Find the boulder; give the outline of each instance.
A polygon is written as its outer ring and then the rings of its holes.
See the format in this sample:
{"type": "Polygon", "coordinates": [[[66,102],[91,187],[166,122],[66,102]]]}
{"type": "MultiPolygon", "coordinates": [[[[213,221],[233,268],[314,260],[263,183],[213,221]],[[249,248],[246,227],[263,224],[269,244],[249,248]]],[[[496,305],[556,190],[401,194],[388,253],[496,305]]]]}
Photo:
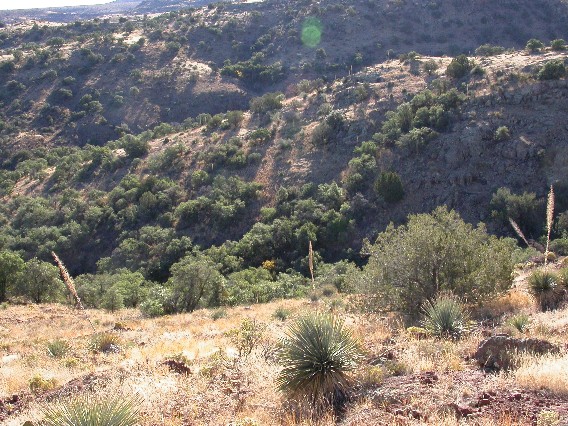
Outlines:
{"type": "Polygon", "coordinates": [[[511,337],[507,335],[496,335],[488,338],[480,343],[474,356],[479,365],[485,368],[496,370],[510,368],[515,353],[528,352],[541,355],[548,353],[559,353],[559,348],[547,341],[533,338],[521,339],[511,337]]]}

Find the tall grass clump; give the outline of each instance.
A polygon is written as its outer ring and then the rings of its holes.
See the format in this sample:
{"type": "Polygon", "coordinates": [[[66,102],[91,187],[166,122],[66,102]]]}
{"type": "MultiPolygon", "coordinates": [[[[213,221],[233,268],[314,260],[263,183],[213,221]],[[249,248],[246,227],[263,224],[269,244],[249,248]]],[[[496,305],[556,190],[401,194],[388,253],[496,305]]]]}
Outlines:
{"type": "Polygon", "coordinates": [[[426,301],[423,306],[424,318],[422,322],[425,329],[429,331],[432,335],[444,338],[460,338],[468,329],[468,316],[459,300],[454,296],[450,294],[442,294],[434,301],[426,301]]]}
{"type": "Polygon", "coordinates": [[[280,344],[279,361],[284,366],[277,378],[278,389],[286,394],[292,400],[308,403],[314,414],[321,413],[327,408],[332,407],[337,411],[342,408],[348,397],[348,391],[352,381],[350,373],[356,368],[362,356],[361,346],[350,330],[346,328],[341,320],[325,314],[317,313],[301,317],[292,324],[280,344]]]}
{"type": "Polygon", "coordinates": [[[138,424],[138,407],[141,402],[139,396],[126,397],[122,395],[113,395],[115,396],[99,397],[96,398],[87,396],[73,399],[61,402],[48,406],[43,409],[44,418],[40,424],[46,426],[133,426],[138,424]]]}
{"type": "Polygon", "coordinates": [[[47,343],[47,351],[48,355],[54,358],[61,358],[66,355],[70,348],[69,344],[63,340],[57,339],[47,343]]]}

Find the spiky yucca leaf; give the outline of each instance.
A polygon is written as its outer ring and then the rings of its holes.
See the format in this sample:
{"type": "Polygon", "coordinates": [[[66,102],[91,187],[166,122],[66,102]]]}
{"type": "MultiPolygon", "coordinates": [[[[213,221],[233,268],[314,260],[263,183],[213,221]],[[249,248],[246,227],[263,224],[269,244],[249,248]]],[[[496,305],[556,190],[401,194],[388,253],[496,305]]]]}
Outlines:
{"type": "Polygon", "coordinates": [[[435,336],[458,338],[468,330],[468,316],[459,300],[454,296],[450,294],[442,294],[434,302],[428,301],[423,305],[424,318],[423,326],[435,336]]]}
{"type": "Polygon", "coordinates": [[[40,424],[44,426],[133,426],[138,423],[138,407],[141,401],[139,396],[125,397],[120,395],[105,397],[97,397],[85,396],[65,401],[50,405],[43,409],[44,418],[40,424]]]}
{"type": "Polygon", "coordinates": [[[306,399],[316,409],[328,404],[338,408],[344,403],[351,380],[349,372],[355,369],[361,359],[362,355],[360,344],[353,336],[350,330],[346,328],[341,320],[325,314],[317,313],[298,318],[290,327],[285,338],[281,341],[280,362],[285,366],[277,378],[278,388],[293,399],[306,399]]]}

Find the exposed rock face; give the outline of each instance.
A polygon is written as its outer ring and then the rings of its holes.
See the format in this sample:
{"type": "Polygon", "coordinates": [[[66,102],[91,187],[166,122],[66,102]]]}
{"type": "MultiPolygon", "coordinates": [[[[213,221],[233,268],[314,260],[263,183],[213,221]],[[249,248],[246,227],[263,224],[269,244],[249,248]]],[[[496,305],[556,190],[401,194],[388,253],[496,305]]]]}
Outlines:
{"type": "Polygon", "coordinates": [[[547,341],[538,339],[519,339],[504,335],[497,335],[488,338],[480,343],[474,357],[479,364],[483,367],[491,369],[505,369],[509,368],[512,360],[512,356],[516,353],[525,352],[529,352],[537,354],[554,353],[559,353],[559,348],[547,341]]]}

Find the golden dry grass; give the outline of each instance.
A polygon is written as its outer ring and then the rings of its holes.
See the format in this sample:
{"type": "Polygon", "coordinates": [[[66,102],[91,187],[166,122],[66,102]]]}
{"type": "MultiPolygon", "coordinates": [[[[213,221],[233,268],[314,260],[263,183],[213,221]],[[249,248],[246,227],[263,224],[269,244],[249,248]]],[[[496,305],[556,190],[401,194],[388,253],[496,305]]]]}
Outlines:
{"type": "MultiPolygon", "coordinates": [[[[205,310],[153,319],[143,318],[137,310],[121,310],[113,314],[90,309],[89,313],[98,332],[111,331],[118,322],[127,330],[117,331],[123,343],[119,353],[95,353],[88,349],[92,334],[89,323],[69,307],[58,305],[11,306],[0,312],[0,399],[15,394],[29,394],[29,382],[35,375],[55,380],[59,387],[90,374],[96,379],[92,392],[130,395],[135,393],[143,397],[140,426],[161,425],[290,425],[295,424],[328,426],[338,422],[330,415],[316,421],[300,417],[288,408],[282,396],[275,389],[275,379],[279,371],[275,356],[275,344],[296,316],[308,311],[330,309],[329,299],[314,303],[304,300],[291,300],[253,306],[226,309],[226,317],[213,320],[213,311],[205,310]],[[238,326],[244,318],[253,318],[267,325],[264,339],[248,358],[239,358],[233,342],[225,333],[238,326]],[[70,344],[70,351],[60,359],[47,355],[46,344],[56,339],[63,339],[70,344]],[[162,362],[172,357],[186,361],[192,373],[184,376],[171,371],[162,362]],[[285,308],[293,313],[284,321],[273,318],[276,308],[285,308]]],[[[473,397],[485,389],[507,390],[513,386],[535,390],[550,379],[543,372],[555,373],[558,384],[550,390],[564,394],[566,385],[559,382],[560,370],[568,368],[568,361],[563,357],[528,361],[515,375],[483,376],[468,357],[484,337],[477,332],[457,341],[446,341],[430,338],[418,339],[411,336],[396,317],[352,313],[336,305],[336,311],[354,331],[366,350],[367,360],[357,373],[356,378],[366,393],[352,402],[341,425],[389,424],[506,426],[526,423],[521,419],[481,416],[467,422],[459,422],[443,408],[450,403],[473,397]],[[392,401],[388,395],[393,395],[397,402],[430,414],[419,421],[392,415],[392,401]],[[420,388],[413,376],[434,370],[439,378],[428,388],[420,388]],[[373,363],[391,352],[395,358],[383,365],[373,363]]],[[[566,311],[533,314],[533,322],[546,324],[558,343],[565,339],[566,311]]],[[[21,414],[12,416],[2,424],[20,426],[25,420],[40,420],[41,398],[37,398],[21,414]]],[[[510,296],[505,305],[520,306],[515,296],[510,296]]]]}
{"type": "Polygon", "coordinates": [[[524,388],[538,390],[545,389],[555,394],[564,396],[568,395],[568,354],[562,354],[560,355],[548,355],[539,357],[531,356],[523,356],[520,360],[520,366],[513,374],[517,383],[524,388]]]}

